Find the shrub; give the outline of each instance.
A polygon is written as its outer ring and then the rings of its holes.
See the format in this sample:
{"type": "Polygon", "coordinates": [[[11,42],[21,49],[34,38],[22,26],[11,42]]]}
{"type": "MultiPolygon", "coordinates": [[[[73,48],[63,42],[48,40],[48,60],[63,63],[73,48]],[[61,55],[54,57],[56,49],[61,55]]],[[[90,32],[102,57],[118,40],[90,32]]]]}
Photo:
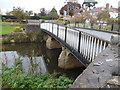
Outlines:
{"type": "Polygon", "coordinates": [[[23,30],[19,27],[15,27],[13,31],[16,32],[22,32],[23,30]]]}

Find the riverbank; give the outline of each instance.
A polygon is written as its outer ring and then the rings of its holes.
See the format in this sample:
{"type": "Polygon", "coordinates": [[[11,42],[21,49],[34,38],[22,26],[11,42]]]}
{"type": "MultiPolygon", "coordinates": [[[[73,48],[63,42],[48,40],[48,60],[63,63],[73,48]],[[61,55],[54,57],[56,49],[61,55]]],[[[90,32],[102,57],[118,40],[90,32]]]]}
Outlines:
{"type": "Polygon", "coordinates": [[[43,42],[43,32],[41,31],[34,31],[32,32],[10,32],[12,33],[2,35],[2,38],[0,39],[2,42],[2,44],[6,44],[15,43],[26,43],[39,42],[43,42]]]}

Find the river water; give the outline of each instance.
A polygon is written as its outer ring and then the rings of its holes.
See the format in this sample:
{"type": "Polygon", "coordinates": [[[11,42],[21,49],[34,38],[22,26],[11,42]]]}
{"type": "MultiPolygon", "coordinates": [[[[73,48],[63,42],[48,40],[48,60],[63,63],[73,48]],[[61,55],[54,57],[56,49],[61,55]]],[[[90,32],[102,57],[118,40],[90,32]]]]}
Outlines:
{"type": "Polygon", "coordinates": [[[47,73],[51,73],[51,74],[55,72],[57,72],[61,74],[64,74],[71,78],[75,79],[78,75],[80,75],[85,68],[81,68],[71,69],[67,70],[59,68],[58,65],[58,58],[61,51],[61,49],[56,49],[50,50],[46,48],[45,43],[41,44],[33,43],[23,43],[21,44],[6,44],[2,46],[2,51],[0,52],[0,56],[2,56],[2,58],[1,59],[4,64],[9,67],[12,67],[13,63],[14,65],[15,60],[21,59],[22,61],[22,68],[24,73],[28,73],[29,74],[33,73],[39,75],[47,73]]]}

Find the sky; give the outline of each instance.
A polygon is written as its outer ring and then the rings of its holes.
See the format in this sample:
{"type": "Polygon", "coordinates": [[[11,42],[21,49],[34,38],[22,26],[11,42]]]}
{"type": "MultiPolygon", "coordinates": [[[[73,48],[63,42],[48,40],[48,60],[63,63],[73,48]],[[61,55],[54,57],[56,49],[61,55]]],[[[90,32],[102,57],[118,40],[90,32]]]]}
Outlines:
{"type": "MultiPolygon", "coordinates": [[[[54,6],[57,10],[59,14],[59,10],[62,9],[60,8],[66,4],[64,2],[67,0],[0,0],[0,8],[4,15],[6,12],[12,11],[13,7],[20,7],[24,9],[25,10],[31,10],[36,13],[39,13],[40,12],[40,8],[44,8],[49,11],[50,11],[54,6]]],[[[108,3],[114,7],[118,8],[116,7],[118,7],[118,3],[120,0],[95,0],[99,3],[95,6],[98,7],[105,6],[106,4],[107,3],[108,3]]],[[[85,1],[83,0],[78,0],[78,1],[82,6],[82,3],[85,1]]]]}

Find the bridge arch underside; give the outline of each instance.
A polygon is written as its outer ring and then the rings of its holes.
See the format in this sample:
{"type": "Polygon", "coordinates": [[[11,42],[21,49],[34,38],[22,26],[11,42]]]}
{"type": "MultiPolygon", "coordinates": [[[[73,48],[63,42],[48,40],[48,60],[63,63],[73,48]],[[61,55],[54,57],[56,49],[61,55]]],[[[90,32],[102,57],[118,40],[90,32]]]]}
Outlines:
{"type": "Polygon", "coordinates": [[[41,26],[41,30],[43,31],[52,37],[63,46],[70,51],[72,55],[76,57],[85,67],[89,65],[88,64],[94,60],[96,56],[104,50],[108,46],[108,42],[100,39],[98,38],[83,32],[76,30],[72,28],[69,28],[65,26],[57,25],[59,24],[47,23],[42,23],[41,26]]]}

